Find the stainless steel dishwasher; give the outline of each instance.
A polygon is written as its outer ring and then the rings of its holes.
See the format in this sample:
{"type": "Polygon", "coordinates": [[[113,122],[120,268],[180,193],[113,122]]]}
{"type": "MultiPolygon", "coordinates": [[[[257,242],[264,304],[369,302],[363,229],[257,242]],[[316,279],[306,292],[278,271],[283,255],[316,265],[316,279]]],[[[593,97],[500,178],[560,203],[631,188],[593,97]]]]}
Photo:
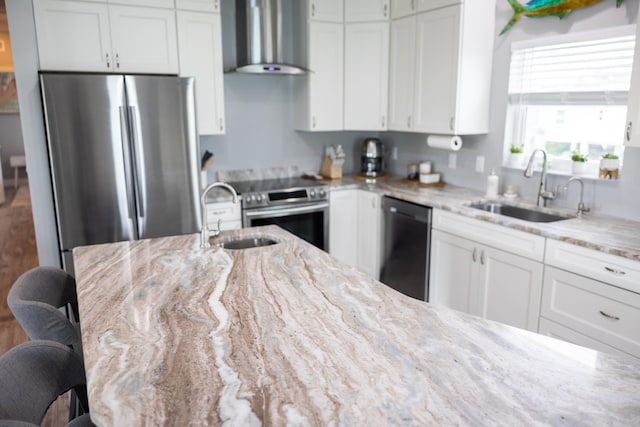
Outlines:
{"type": "Polygon", "coordinates": [[[431,230],[431,208],[385,196],[382,201],[384,232],[383,230],[382,255],[380,281],[406,295],[420,300],[427,301],[428,295],[429,266],[429,254],[431,230]]]}

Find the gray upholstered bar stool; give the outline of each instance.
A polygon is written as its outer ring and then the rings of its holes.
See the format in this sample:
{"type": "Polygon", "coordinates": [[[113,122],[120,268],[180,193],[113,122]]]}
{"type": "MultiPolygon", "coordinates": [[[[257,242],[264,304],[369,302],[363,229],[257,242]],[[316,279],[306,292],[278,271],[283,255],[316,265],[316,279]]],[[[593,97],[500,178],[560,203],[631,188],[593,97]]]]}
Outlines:
{"type": "MultiPolygon", "coordinates": [[[[41,340],[24,343],[14,347],[0,357],[0,422],[0,427],[40,425],[50,405],[62,394],[74,388],[83,408],[87,409],[88,405],[85,385],[86,379],[82,360],[78,354],[67,346],[56,342],[41,340]]],[[[78,427],[83,426],[93,426],[88,413],[71,421],[70,425],[78,427]]]]}
{"type": "Polygon", "coordinates": [[[32,269],[24,273],[15,281],[6,299],[10,309],[31,340],[50,340],[71,346],[82,356],[80,328],[78,320],[78,308],[75,281],[73,277],[61,269],[53,267],[41,266],[32,269]],[[59,308],[71,306],[70,320],[59,308]]]}

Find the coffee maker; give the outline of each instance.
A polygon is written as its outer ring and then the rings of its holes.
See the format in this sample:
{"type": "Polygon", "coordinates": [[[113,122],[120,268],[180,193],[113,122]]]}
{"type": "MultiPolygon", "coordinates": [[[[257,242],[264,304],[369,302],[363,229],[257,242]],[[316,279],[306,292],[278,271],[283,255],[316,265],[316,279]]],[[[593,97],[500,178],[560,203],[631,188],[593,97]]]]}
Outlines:
{"type": "Polygon", "coordinates": [[[363,141],[361,160],[361,174],[366,177],[377,177],[383,174],[383,144],[378,138],[368,138],[363,141]]]}

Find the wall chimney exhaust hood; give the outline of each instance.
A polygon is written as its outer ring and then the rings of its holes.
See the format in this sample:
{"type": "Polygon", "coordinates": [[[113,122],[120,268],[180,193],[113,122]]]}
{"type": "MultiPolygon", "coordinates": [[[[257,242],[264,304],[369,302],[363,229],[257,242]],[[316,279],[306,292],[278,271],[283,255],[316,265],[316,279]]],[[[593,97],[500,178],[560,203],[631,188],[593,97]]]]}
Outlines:
{"type": "Polygon", "coordinates": [[[297,38],[293,36],[292,13],[283,16],[283,10],[282,5],[284,0],[236,0],[236,21],[237,67],[236,72],[248,73],[293,75],[306,73],[307,70],[295,64],[294,54],[295,50],[292,45],[297,38]],[[288,43],[286,47],[283,42],[288,43]]]}

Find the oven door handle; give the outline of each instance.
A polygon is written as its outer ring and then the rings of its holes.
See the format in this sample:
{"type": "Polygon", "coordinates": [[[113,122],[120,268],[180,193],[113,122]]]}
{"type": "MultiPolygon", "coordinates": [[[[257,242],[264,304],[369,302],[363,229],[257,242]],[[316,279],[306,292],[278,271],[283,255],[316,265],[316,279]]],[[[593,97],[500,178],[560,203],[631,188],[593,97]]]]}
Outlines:
{"type": "Polygon", "coordinates": [[[283,209],[257,209],[245,210],[244,214],[248,218],[273,217],[283,216],[313,212],[318,211],[325,209],[329,207],[329,203],[322,203],[320,204],[315,204],[310,206],[294,207],[290,207],[283,209]]]}

